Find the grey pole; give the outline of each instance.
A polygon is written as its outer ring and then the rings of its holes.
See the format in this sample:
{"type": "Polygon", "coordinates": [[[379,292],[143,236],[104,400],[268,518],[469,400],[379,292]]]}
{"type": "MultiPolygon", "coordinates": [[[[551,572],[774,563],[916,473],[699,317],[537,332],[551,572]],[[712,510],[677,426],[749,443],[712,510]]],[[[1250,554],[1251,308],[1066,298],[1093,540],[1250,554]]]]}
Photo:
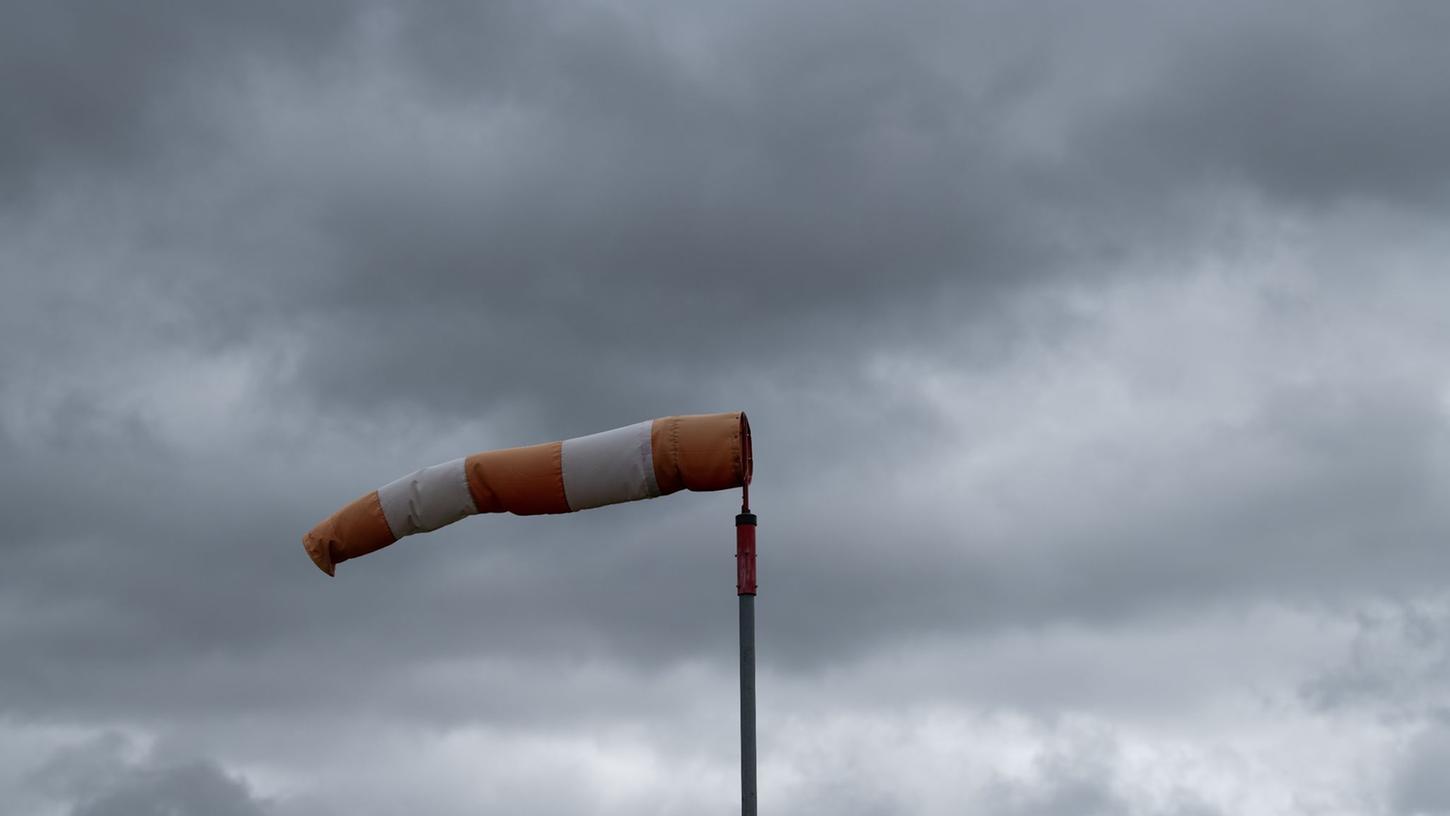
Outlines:
{"type": "Polygon", "coordinates": [[[756,751],[754,662],[755,654],[754,631],[754,595],[739,595],[741,731],[741,764],[742,816],[756,816],[756,751]]]}
{"type": "Polygon", "coordinates": [[[737,538],[737,593],[739,597],[739,640],[741,751],[741,788],[742,816],[757,816],[756,770],[755,631],[756,557],[755,540],[756,516],[747,511],[736,516],[737,538]]]}

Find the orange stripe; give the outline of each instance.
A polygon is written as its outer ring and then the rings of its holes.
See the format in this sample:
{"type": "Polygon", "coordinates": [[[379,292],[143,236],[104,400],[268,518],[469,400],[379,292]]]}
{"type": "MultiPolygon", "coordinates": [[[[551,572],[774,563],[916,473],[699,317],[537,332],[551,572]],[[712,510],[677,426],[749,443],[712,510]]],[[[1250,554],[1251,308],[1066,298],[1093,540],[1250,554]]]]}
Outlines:
{"type": "Polygon", "coordinates": [[[505,512],[526,515],[569,512],[565,496],[561,465],[561,441],[545,444],[478,453],[468,457],[464,463],[470,492],[480,513],[505,512]]]}
{"type": "Polygon", "coordinates": [[[397,541],[386,521],[376,491],[371,491],[345,506],[314,527],[303,539],[305,549],[316,565],[329,575],[335,574],[335,564],[373,552],[397,541]]]}
{"type": "Polygon", "coordinates": [[[742,442],[742,416],[740,412],[715,414],[676,416],[657,419],[652,426],[651,438],[656,480],[662,496],[685,488],[696,491],[712,491],[741,486],[747,477],[742,442]]]}

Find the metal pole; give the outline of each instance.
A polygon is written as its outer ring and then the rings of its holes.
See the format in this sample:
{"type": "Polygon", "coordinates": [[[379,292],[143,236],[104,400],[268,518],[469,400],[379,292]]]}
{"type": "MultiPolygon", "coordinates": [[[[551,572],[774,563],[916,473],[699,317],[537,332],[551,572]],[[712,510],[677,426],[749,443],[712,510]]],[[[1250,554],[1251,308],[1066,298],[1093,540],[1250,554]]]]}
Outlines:
{"type": "Polygon", "coordinates": [[[756,740],[755,717],[755,643],[754,604],[756,592],[756,549],[755,545],[756,517],[753,513],[743,512],[736,516],[737,542],[737,593],[739,597],[739,636],[741,751],[741,788],[742,816],[756,816],[756,740]]]}

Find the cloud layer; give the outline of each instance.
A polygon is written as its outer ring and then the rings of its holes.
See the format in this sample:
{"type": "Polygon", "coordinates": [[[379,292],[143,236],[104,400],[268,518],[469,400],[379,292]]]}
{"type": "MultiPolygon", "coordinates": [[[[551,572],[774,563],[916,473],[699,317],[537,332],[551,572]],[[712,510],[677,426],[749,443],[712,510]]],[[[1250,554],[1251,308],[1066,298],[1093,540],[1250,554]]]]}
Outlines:
{"type": "Polygon", "coordinates": [[[783,813],[1450,814],[1436,772],[1446,752],[1450,461],[1450,284],[1445,279],[1450,14],[1433,2],[1248,4],[880,4],[248,3],[246,10],[150,0],[110,11],[61,2],[11,4],[0,43],[0,507],[0,798],[31,814],[269,814],[734,812],[736,746],[730,497],[693,495],[548,519],[480,518],[402,543],[322,579],[299,548],[300,534],[338,505],[409,470],[477,450],[568,437],[670,413],[746,409],[758,439],[762,800],[783,813]]]}

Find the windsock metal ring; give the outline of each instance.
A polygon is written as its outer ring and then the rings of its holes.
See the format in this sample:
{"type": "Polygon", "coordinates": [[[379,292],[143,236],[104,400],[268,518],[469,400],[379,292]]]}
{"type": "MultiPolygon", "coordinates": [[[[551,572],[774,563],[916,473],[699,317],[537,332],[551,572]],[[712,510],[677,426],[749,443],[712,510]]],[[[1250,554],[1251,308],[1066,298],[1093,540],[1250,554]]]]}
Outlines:
{"type": "Polygon", "coordinates": [[[332,576],[338,563],[379,550],[407,535],[431,531],[477,513],[511,512],[520,515],[562,513],[665,495],[681,490],[710,491],[749,486],[753,467],[749,423],[743,412],[666,417],[560,442],[485,452],[424,468],[359,497],[315,526],[302,540],[314,564],[332,576]]]}

